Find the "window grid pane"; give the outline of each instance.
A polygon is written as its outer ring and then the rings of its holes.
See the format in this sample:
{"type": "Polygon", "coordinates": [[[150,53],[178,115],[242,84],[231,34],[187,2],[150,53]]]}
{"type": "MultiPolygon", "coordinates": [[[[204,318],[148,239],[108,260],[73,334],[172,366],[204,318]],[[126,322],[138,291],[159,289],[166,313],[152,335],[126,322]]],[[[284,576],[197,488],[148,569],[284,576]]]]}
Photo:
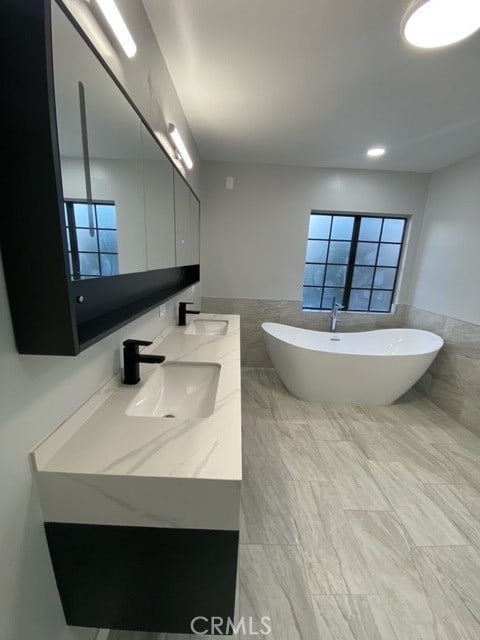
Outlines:
{"type": "Polygon", "coordinates": [[[347,310],[380,313],[388,313],[391,307],[403,245],[406,222],[406,218],[336,214],[318,214],[312,213],[310,218],[303,291],[303,309],[330,310],[334,299],[338,302],[345,305],[347,310]]]}
{"type": "Polygon", "coordinates": [[[351,240],[353,231],[354,217],[340,216],[334,216],[331,231],[331,238],[334,240],[351,240]]]}
{"type": "Polygon", "coordinates": [[[332,216],[324,215],[311,215],[310,218],[308,238],[311,239],[328,239],[330,235],[332,216]]]}
{"type": "Polygon", "coordinates": [[[66,200],[64,204],[67,225],[66,227],[68,244],[70,273],[72,280],[102,277],[100,276],[118,275],[119,271],[115,204],[102,202],[78,202],[66,200]]]}

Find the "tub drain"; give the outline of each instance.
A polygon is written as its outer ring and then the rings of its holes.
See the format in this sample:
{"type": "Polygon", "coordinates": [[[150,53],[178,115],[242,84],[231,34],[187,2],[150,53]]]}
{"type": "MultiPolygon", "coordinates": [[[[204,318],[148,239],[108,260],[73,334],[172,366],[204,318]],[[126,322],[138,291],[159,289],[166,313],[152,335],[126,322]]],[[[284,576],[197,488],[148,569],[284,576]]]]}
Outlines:
{"type": "Polygon", "coordinates": [[[168,413],[161,416],[164,418],[175,418],[175,415],[170,413],[168,413]]]}

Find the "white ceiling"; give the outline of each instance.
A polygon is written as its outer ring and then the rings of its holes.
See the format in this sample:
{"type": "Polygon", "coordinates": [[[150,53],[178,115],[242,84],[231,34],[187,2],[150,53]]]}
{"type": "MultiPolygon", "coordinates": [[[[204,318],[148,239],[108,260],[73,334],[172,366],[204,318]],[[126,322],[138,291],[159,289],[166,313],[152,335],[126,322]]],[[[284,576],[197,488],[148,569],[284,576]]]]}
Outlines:
{"type": "Polygon", "coordinates": [[[433,171],[480,151],[480,31],[464,42],[442,50],[424,51],[409,47],[401,40],[399,25],[410,0],[143,0],[201,154],[206,160],[284,164],[323,167],[370,168],[417,171],[433,171]],[[383,158],[372,161],[365,158],[366,147],[385,144],[389,151],[383,158]]]}

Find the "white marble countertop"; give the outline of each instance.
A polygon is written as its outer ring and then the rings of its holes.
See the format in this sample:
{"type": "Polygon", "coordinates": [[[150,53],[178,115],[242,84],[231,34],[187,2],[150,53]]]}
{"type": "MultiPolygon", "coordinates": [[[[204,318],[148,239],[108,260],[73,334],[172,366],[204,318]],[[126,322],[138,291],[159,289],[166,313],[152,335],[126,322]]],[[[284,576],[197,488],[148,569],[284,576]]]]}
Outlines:
{"type": "Polygon", "coordinates": [[[34,449],[30,456],[37,483],[44,520],[50,522],[228,530],[238,530],[242,469],[240,359],[240,317],[233,315],[201,314],[188,318],[189,322],[212,319],[229,321],[225,335],[191,335],[187,327],[170,327],[141,353],[163,354],[170,361],[217,363],[221,365],[214,410],[208,418],[196,419],[127,416],[125,412],[127,406],[159,365],[141,363],[140,368],[141,381],[135,386],[122,385],[120,376],[116,376],[34,449]]]}
{"type": "Polygon", "coordinates": [[[234,315],[201,314],[187,318],[191,322],[197,319],[219,319],[228,321],[226,335],[186,335],[186,327],[170,327],[141,353],[165,354],[167,361],[215,362],[221,365],[214,412],[211,416],[201,419],[187,419],[152,417],[133,417],[125,414],[125,409],[156,367],[162,365],[140,364],[141,381],[135,386],[122,385],[120,375],[106,385],[32,452],[34,467],[37,471],[84,474],[106,474],[127,476],[218,479],[238,481],[242,478],[241,455],[241,417],[239,317],[234,315]]]}

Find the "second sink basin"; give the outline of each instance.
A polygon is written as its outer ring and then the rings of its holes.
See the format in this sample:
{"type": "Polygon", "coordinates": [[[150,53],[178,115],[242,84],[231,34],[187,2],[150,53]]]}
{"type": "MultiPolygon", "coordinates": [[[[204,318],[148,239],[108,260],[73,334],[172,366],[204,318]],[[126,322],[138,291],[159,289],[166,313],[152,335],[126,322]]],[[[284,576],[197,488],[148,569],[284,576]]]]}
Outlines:
{"type": "Polygon", "coordinates": [[[167,418],[205,418],[211,415],[214,410],[219,377],[221,365],[217,363],[187,362],[167,362],[159,366],[152,374],[127,407],[125,413],[130,416],[158,417],[167,418]]]}
{"type": "Polygon", "coordinates": [[[222,320],[198,319],[191,322],[186,328],[185,333],[188,334],[198,335],[198,334],[215,336],[220,335],[225,335],[227,331],[228,321],[222,320]]]}

